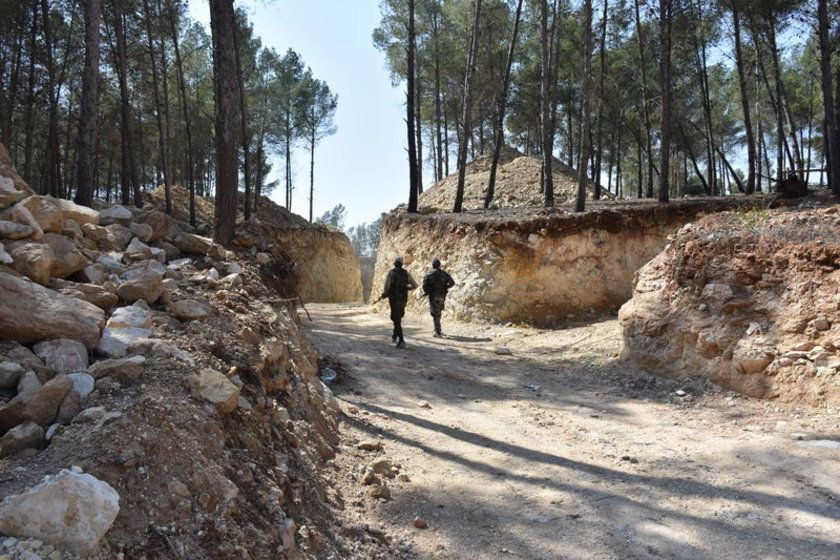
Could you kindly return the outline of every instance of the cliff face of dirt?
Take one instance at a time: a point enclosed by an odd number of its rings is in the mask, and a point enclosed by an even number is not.
[[[624,334],[624,354],[654,373],[668,375],[691,374],[753,397],[837,404],[840,400],[840,211],[836,206],[820,209],[715,214],[680,229],[666,249],[637,273],[632,299],[619,311]]]
[[[313,224],[266,198],[261,198],[256,212],[251,221],[245,222],[240,211],[238,231],[239,235],[234,244],[253,255],[259,252],[281,256],[294,264],[293,270],[288,271],[297,277],[299,294],[304,302],[332,303],[361,301],[363,296],[360,263],[346,235],[340,231],[325,225]],[[210,235],[214,209],[212,199],[196,198],[197,231]],[[187,191],[179,187],[172,187],[173,216],[184,223],[189,219]],[[160,209],[165,208],[163,189],[159,189],[145,195],[149,201]]]
[[[600,311],[615,310],[632,296],[632,278],[636,270],[662,250],[668,236],[702,212],[720,211],[746,202],[733,199],[684,200],[665,206],[649,203],[619,204],[605,203],[584,214],[530,209],[485,213],[430,215],[391,214],[383,225],[372,295],[378,297],[394,256],[403,255],[413,276],[419,283],[433,258],[440,258],[457,283],[447,299],[447,312],[461,320],[524,323],[539,326],[550,326],[572,314],[592,310]],[[426,302],[410,298],[410,307],[425,310]]]
[[[502,148],[497,173],[493,208],[500,208],[535,206],[542,205],[544,197],[540,191],[541,169],[541,161],[539,157],[525,155],[512,148]],[[483,209],[492,160],[491,155],[483,155],[468,164],[466,168],[464,200],[463,205],[464,209]],[[442,211],[450,211],[453,207],[457,183],[457,172],[439,181],[419,196],[419,206]],[[555,158],[552,165],[554,182],[555,200],[558,205],[574,199],[577,187],[577,171]],[[604,188],[603,198],[613,197]],[[595,186],[590,183],[589,188],[590,195]]]

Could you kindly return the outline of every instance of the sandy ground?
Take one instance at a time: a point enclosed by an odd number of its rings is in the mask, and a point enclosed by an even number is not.
[[[621,335],[615,317],[591,317],[548,332],[527,328],[444,323],[446,340],[432,338],[430,316],[406,318],[407,350],[392,347],[388,317],[360,305],[308,306],[315,322],[303,321],[321,356],[340,365],[341,375],[332,387],[347,414],[338,464],[346,475],[343,487],[348,519],[379,525],[401,548],[380,557],[483,559],[840,559],[840,412],[751,400],[687,379],[668,380],[649,376],[620,358]],[[358,467],[382,455],[399,464],[411,481],[390,480],[391,501],[370,498],[358,478]],[[356,450],[358,441],[379,439],[383,452]],[[418,515],[429,524],[426,530],[412,526]]]

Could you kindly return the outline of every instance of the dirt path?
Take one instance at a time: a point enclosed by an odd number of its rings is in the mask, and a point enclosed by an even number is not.
[[[403,543],[406,557],[474,559],[520,558],[529,559],[840,559],[840,434],[837,411],[820,411],[751,400],[686,380],[665,380],[647,376],[619,358],[620,332],[613,317],[598,318],[553,331],[446,323],[447,340],[431,338],[430,317],[407,318],[408,349],[398,351],[390,343],[390,325],[385,314],[371,314],[366,306],[311,306],[314,323],[305,322],[318,352],[338,362],[346,372],[332,388],[346,412],[345,447],[337,462],[348,475],[344,492],[349,518],[379,523],[396,542]],[[411,481],[389,480],[391,501],[372,499],[358,480],[358,467],[382,455],[399,464]],[[365,452],[354,448],[358,440],[381,440],[383,452]],[[412,527],[416,515],[428,522],[427,530]],[[508,347],[512,355],[496,354],[498,347]]]

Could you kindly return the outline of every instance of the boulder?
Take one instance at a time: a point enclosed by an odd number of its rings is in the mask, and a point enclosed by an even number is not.
[[[87,348],[82,344],[75,340],[63,339],[56,339],[38,343],[33,348],[35,353],[47,366],[51,370],[60,375],[76,372],[82,372],[86,370],[88,366],[88,355]]]
[[[118,296],[99,285],[88,283],[78,283],[54,278],[49,281],[48,287],[68,296],[84,300],[95,305],[101,309],[106,310],[115,306],[119,301]]]
[[[27,448],[34,448],[40,446],[44,441],[45,432],[43,428],[35,422],[28,421],[8,431],[0,440],[0,457],[5,457]]]
[[[149,343],[151,333],[151,329],[131,327],[132,328],[107,328],[103,330],[101,338],[97,347],[98,352],[103,355],[114,358],[126,356],[130,348]]]
[[[28,225],[16,223],[16,222],[4,220],[0,220],[0,238],[4,238],[14,240],[19,240],[31,236],[34,232],[33,228]]]
[[[118,224],[113,224],[106,226],[106,230],[111,234],[114,243],[115,243],[118,250],[124,250],[133,238],[135,237],[129,228]]]
[[[140,223],[132,222],[129,227],[132,233],[138,238],[145,243],[151,242],[153,237],[154,232],[151,226],[144,223]]]
[[[44,233],[40,225],[35,219],[26,207],[20,204],[17,204],[0,213],[1,218],[13,222],[30,227],[32,229],[31,238],[35,240],[41,239],[43,237]]]
[[[0,407],[0,431],[4,432],[27,421],[33,421],[40,425],[45,426],[49,424],[56,418],[60,405],[74,384],[67,376],[58,376],[45,384],[36,391],[24,394],[19,394],[10,401]]]
[[[240,273],[231,273],[221,279],[222,283],[232,287],[237,287],[241,286],[243,282]]]
[[[101,328],[104,323],[104,312],[92,304],[75,299],[31,282],[0,271],[0,313],[0,331],[3,337],[26,344],[59,338],[63,338],[80,341],[90,349],[99,342]]]
[[[154,247],[163,250],[166,256],[166,261],[171,261],[179,258],[181,254],[180,250],[172,244],[162,240],[155,241]]]
[[[36,242],[16,242],[14,246],[10,248],[10,255],[13,260],[12,267],[17,271],[39,284],[44,285],[49,280],[50,274],[54,261],[54,255],[50,246],[45,244],[40,244]]]
[[[109,377],[123,383],[128,383],[136,381],[142,375],[146,361],[145,356],[134,356],[127,358],[99,360],[89,367],[87,373],[95,379]]]
[[[167,311],[170,315],[182,321],[200,320],[205,318],[211,314],[211,307],[204,299],[195,299],[186,299],[175,301],[168,306]]]
[[[47,368],[43,362],[28,348],[12,341],[0,341],[0,358],[16,363],[23,367],[26,370],[33,370],[43,380],[49,379],[53,376],[53,372]]]
[[[99,250],[110,251],[119,249],[123,249],[123,247],[117,247],[117,243],[114,235],[105,227],[92,224],[85,224],[82,228],[83,236],[94,243]]]
[[[0,210],[12,205],[32,194],[31,190],[27,184],[17,173],[13,165],[8,151],[4,145],[0,144]]]
[[[86,283],[98,285],[102,285],[109,278],[103,266],[98,263],[94,263],[88,265],[83,268],[79,276]]]
[[[88,397],[95,387],[95,381],[93,377],[86,373],[74,373],[66,376],[71,379],[73,384],[71,389],[65,397],[59,409],[56,421],[63,424],[69,424],[73,419],[77,415],[81,412]]]
[[[18,394],[24,394],[33,392],[41,388],[43,384],[38,376],[35,372],[30,370],[24,373],[17,386],[17,390]]]
[[[99,214],[96,210],[83,206],[78,205],[70,201],[49,196],[34,195],[27,198],[20,203],[27,208],[43,230],[59,233],[64,229],[64,221],[69,219],[75,221],[81,226],[88,223],[99,224]]]
[[[205,255],[212,256],[219,253],[221,248],[216,245],[211,239],[193,234],[181,232],[175,235],[173,239],[174,245],[180,250],[186,253]]]
[[[68,550],[78,554],[87,554],[96,550],[101,539],[111,527],[119,512],[119,495],[110,485],[88,474],[76,473],[66,469],[19,495],[10,495],[0,503],[0,530],[4,534],[22,538],[38,539],[52,546]]]
[[[99,211],[99,223],[104,226],[115,224],[120,224],[126,226],[130,224],[133,219],[133,215],[131,211],[123,205],[117,204]]]
[[[0,242],[0,264],[6,265],[14,263],[14,259],[10,256],[6,250],[4,245]]]
[[[41,242],[49,245],[53,253],[53,261],[50,273],[51,277],[65,278],[81,270],[88,264],[88,260],[78,249],[75,243],[65,236],[53,233],[47,233]]]
[[[156,241],[168,235],[172,226],[172,221],[170,217],[161,211],[155,210],[146,210],[140,214],[136,221],[150,226],[152,230],[151,241]]]
[[[81,228],[79,224],[73,220],[68,219],[64,221],[64,225],[62,231],[59,233],[74,240],[80,240],[85,239]]]
[[[154,271],[147,268],[130,270],[123,275],[122,280],[117,289],[117,294],[125,303],[132,303],[138,300],[143,300],[150,304],[155,302],[160,296],[163,290],[162,279],[162,275]]]
[[[149,310],[139,305],[132,305],[118,308],[114,311],[106,324],[107,328],[115,329],[122,328],[140,328],[151,329],[151,314]]]
[[[8,361],[0,361],[0,389],[13,389],[18,386],[19,381],[26,371],[23,366],[16,362]]]
[[[195,397],[205,400],[212,404],[220,414],[226,414],[234,411],[238,407],[240,389],[227,377],[221,373],[212,369],[204,368],[199,373],[192,376],[188,379],[188,385],[192,390]]]
[[[134,237],[125,250],[124,253],[125,258],[131,261],[147,260],[152,258],[151,248],[137,237]]]

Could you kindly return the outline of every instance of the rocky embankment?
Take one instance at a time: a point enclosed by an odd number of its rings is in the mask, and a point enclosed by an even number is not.
[[[276,204],[267,198],[261,197],[255,213],[247,223],[242,214],[244,199],[241,195],[238,235],[233,244],[241,248],[269,254],[290,263],[290,270],[277,270],[276,274],[294,276],[297,281],[298,294],[304,302],[341,303],[362,301],[363,295],[360,263],[346,235],[337,229],[321,224],[314,224]],[[213,223],[214,207],[212,199],[196,197],[196,208],[197,232],[209,234]],[[174,216],[185,223],[189,220],[189,202],[187,190],[173,186],[171,193]],[[160,210],[165,208],[164,190],[160,188],[146,194],[146,201]]]
[[[743,205],[754,205],[760,200],[730,197],[723,199],[680,200],[666,206],[653,203],[604,203],[585,213],[577,214],[561,210],[527,209],[472,213],[423,215],[394,212],[384,221],[377,259],[372,295],[378,297],[394,256],[404,255],[410,271],[418,283],[434,257],[440,258],[457,283],[447,299],[447,313],[461,320],[523,323],[538,326],[551,326],[572,315],[590,311],[614,311],[631,297],[633,274],[663,249],[669,235],[702,213],[720,211]],[[426,303],[410,297],[410,307],[425,311]]]
[[[299,330],[295,310],[261,279],[288,264],[253,247],[230,252],[204,237],[183,231],[179,224],[151,206],[141,210],[115,206],[98,211],[55,198],[34,195],[9,165],[5,149],[0,146],[0,494],[0,557],[30,560],[72,558],[344,558],[332,507],[342,507],[330,467],[337,443],[337,403],[318,376],[317,358]]]
[[[683,227],[670,241],[668,248],[639,271],[631,300],[619,311],[624,334],[624,354],[654,373],[674,376],[685,374],[701,377],[749,396],[837,405],[840,401],[840,208],[835,205],[828,208],[719,213]]]

